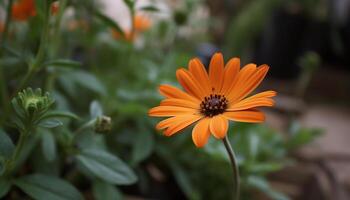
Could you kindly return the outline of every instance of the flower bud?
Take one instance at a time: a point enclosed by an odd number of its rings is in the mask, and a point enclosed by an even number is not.
[[[105,134],[110,132],[112,127],[112,122],[110,117],[106,116],[100,116],[96,118],[95,126],[94,127],[94,131],[97,133]]]
[[[17,97],[16,98],[18,106],[22,109],[27,116],[28,117],[35,117],[36,114],[37,116],[36,117],[40,117],[40,115],[43,115],[50,107],[53,103],[54,102],[52,98],[50,97],[48,93],[42,94],[42,90],[39,88],[34,91],[30,88],[28,88],[20,92],[19,92]]]

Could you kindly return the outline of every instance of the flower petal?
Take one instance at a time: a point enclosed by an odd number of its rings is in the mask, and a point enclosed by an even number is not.
[[[239,111],[229,112],[225,112],[223,115],[228,119],[234,121],[243,122],[256,123],[260,123],[264,121],[265,120],[265,116],[263,112],[253,109],[249,110]]]
[[[229,100],[232,102],[236,102],[242,99],[248,95],[259,86],[259,85],[264,78],[268,71],[269,67],[267,65],[263,65],[259,67],[258,67],[256,71],[253,75],[245,77],[242,78],[242,80],[238,80],[237,84],[235,85],[233,90],[230,94],[229,96]]]
[[[172,136],[174,134],[184,129],[193,123],[194,123],[202,118],[202,116],[198,115],[188,115],[182,119],[171,125],[164,131],[164,135],[168,136]]]
[[[215,115],[217,116],[212,117],[210,123],[210,132],[218,139],[222,139],[226,136],[228,128],[228,121],[224,116],[220,115]]]
[[[168,98],[170,99],[165,99],[161,101],[160,105],[163,106],[175,106],[188,108],[199,109],[200,104],[187,100],[182,99]]]
[[[240,84],[244,83],[246,80],[247,79],[251,76],[256,72],[256,64],[253,64],[252,63],[245,65],[238,73],[238,74],[235,80],[233,81],[229,87],[229,88],[225,94],[229,97],[234,95],[241,86]]]
[[[193,96],[199,98],[197,99],[202,99],[206,95],[204,91],[201,86],[193,76],[191,73],[184,69],[178,69],[176,72],[176,76],[179,82],[185,90],[187,92]]]
[[[232,111],[245,110],[257,107],[266,106],[273,106],[275,102],[274,101],[274,100],[270,98],[276,96],[277,93],[274,91],[264,91],[266,92],[262,92],[249,97],[235,104],[233,104],[229,106],[228,111]]]
[[[175,106],[158,106],[149,110],[148,115],[149,113],[149,116],[159,117],[163,117],[174,116],[184,114],[196,114],[198,111],[194,109],[190,108],[179,107]]]
[[[165,119],[161,121],[156,125],[156,129],[159,130],[167,128],[175,124],[180,123],[183,121],[184,121],[190,118],[194,118],[198,116],[197,115],[187,114],[182,114],[184,115],[179,115]]]
[[[214,91],[216,92],[220,92],[222,85],[224,74],[224,62],[223,55],[220,53],[215,53],[212,57],[209,67],[209,76],[211,83],[213,89],[214,87]]]
[[[206,145],[210,136],[209,123],[210,125],[210,118],[203,118],[196,124],[192,131],[192,137],[194,144],[198,147],[202,147]]]
[[[239,72],[240,66],[240,59],[238,58],[233,58],[229,60],[229,61],[226,65],[224,72],[224,76],[223,85],[221,90],[221,94],[227,94],[232,84],[234,84],[237,79],[236,79]]]
[[[206,93],[210,93],[211,91],[211,87],[210,82],[207,71],[202,63],[198,58],[193,58],[195,59],[190,60],[189,65],[189,70],[195,79],[199,82]]]
[[[163,84],[165,85],[160,85],[159,89],[160,95],[161,93],[164,97],[171,98],[183,99],[188,100],[194,102],[198,102],[200,101],[196,98],[181,90],[177,88],[170,85]]]
[[[278,92],[274,91],[269,90],[269,91],[260,92],[260,93],[254,95],[247,98],[247,99],[254,98],[269,98],[273,97],[277,95],[277,93]]]

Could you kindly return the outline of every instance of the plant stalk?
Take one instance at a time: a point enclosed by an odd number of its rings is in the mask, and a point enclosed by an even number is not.
[[[240,192],[240,183],[239,174],[239,170],[235,154],[232,148],[227,136],[224,136],[226,137],[222,140],[223,142],[229,157],[229,159],[230,159],[233,172],[234,190],[234,200],[239,200]]]
[[[12,155],[11,159],[6,163],[5,170],[6,170],[4,174],[5,177],[13,173],[13,171],[15,167],[14,165],[16,161],[17,161],[20,154],[22,150],[25,143],[26,138],[29,133],[28,131],[21,131],[19,139],[14,152]]]
[[[8,97],[8,92],[6,84],[7,83],[6,78],[6,77],[4,74],[4,69],[1,62],[0,63],[0,81],[1,79],[0,88],[0,92],[3,110],[3,115],[6,116],[7,116],[8,110],[8,101],[9,95]],[[2,37],[1,39],[0,37],[1,44],[4,45],[7,39],[7,38],[9,31],[9,26],[11,22],[12,9],[13,0],[9,0],[8,3],[7,7],[5,24],[4,31]],[[5,47],[1,46],[0,49],[0,56],[1,58],[3,53],[2,49]],[[2,117],[1,120],[1,124],[5,118]]]
[[[15,96],[20,90],[24,89],[29,82],[32,78],[39,70],[43,61],[44,61],[46,52],[45,51],[48,40],[49,34],[49,28],[50,6],[48,2],[44,1],[45,2],[45,9],[46,9],[45,13],[45,17],[44,26],[42,31],[40,43],[38,51],[34,60],[29,66],[28,72],[20,83],[20,84],[12,95],[13,96]]]

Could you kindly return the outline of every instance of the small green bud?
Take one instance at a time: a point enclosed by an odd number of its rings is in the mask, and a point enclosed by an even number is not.
[[[94,131],[97,133],[105,134],[110,132],[112,128],[112,122],[110,117],[106,116],[100,116],[98,117],[97,117],[95,122]]]
[[[27,116],[34,117],[41,117],[39,116],[33,116],[37,113],[40,115],[44,114],[50,107],[53,103],[54,102],[52,98],[50,97],[48,93],[45,93],[45,95],[43,95],[42,90],[39,88],[34,91],[30,88],[28,88],[20,92],[19,92],[17,97],[16,98],[18,104]]]

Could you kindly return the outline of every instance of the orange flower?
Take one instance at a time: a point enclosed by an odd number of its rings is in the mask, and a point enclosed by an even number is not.
[[[12,17],[14,20],[21,21],[27,20],[28,18],[36,15],[35,4],[35,0],[19,0],[13,5],[12,10]]]
[[[135,29],[135,31],[140,32],[142,32],[147,30],[151,27],[151,23],[150,19],[144,16],[140,15],[136,15],[134,18],[133,22]]]
[[[159,106],[150,109],[149,115],[156,117],[170,117],[157,124],[156,128],[160,130],[164,129],[164,135],[171,136],[194,123],[196,123],[192,131],[192,137],[194,144],[198,147],[203,147],[207,142],[211,134],[218,139],[223,139],[227,133],[229,120],[233,121],[255,123],[259,123],[264,121],[265,117],[263,112],[257,110],[258,107],[274,105],[274,100],[270,98],[276,95],[276,91],[266,91],[247,97],[251,92],[255,90],[264,78],[270,67],[266,65],[262,65],[258,67],[254,64],[248,64],[240,70],[240,60],[237,58],[231,58],[224,68],[224,60],[221,53],[216,53],[212,58],[209,67],[209,74],[205,69],[201,61],[196,58],[189,61],[189,70],[181,68],[177,70],[176,75],[185,92],[175,87],[168,85],[161,85],[159,89],[160,93],[166,98],[161,102]]]
[[[4,29],[4,25],[1,21],[0,23],[0,33],[3,33]]]
[[[122,39],[130,42],[134,40],[134,35],[136,34],[133,34],[129,31],[125,32],[127,31],[124,32],[124,36],[119,33],[118,31],[114,30],[112,30],[112,36],[116,39]]]
[[[128,30],[124,31],[124,34],[126,35],[122,36],[118,31],[115,30],[112,30],[112,36],[116,39],[123,39],[130,42],[133,41],[138,34],[147,30],[151,27],[151,23],[150,19],[144,16],[140,15],[137,15],[134,17],[133,24],[135,31],[133,34],[131,30]]]
[[[59,3],[60,2],[56,1],[52,3],[51,6],[51,13],[52,15],[56,15],[58,13],[59,9]]]

